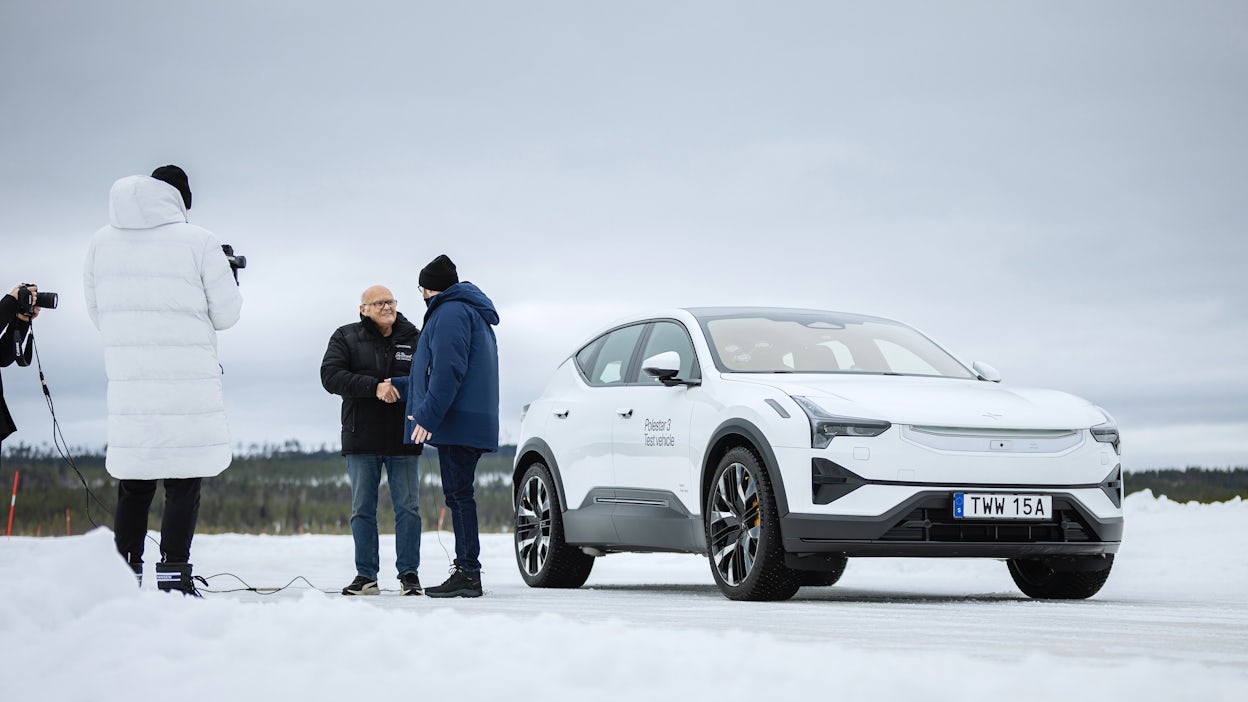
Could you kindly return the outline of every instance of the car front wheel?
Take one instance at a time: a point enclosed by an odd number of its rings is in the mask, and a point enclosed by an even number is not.
[[[744,447],[736,447],[729,450],[719,462],[714,473],[704,513],[710,566],[717,584],[726,597],[735,600],[785,600],[793,596],[801,585],[798,574],[785,566],[776,504],[769,476],[755,453]]]
[[[516,559],[523,580],[531,587],[552,588],[577,588],[585,583],[593,566],[594,558],[565,543],[560,503],[549,468],[539,462],[529,466],[523,475],[515,499],[515,521],[514,542]]]
[[[1009,572],[1019,589],[1029,597],[1037,599],[1085,599],[1097,594],[1106,581],[1112,567],[1114,555],[1073,558],[1065,562],[1048,562],[1036,559],[1009,559],[1008,564]]]

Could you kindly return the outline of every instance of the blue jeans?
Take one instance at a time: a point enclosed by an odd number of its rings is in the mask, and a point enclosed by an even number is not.
[[[464,446],[436,446],[439,458],[442,486],[447,506],[452,518],[452,524],[455,536],[455,565],[465,571],[476,572],[481,571],[479,533],[477,510],[474,494],[475,468],[483,450]]]
[[[386,470],[395,517],[396,545],[396,567],[398,575],[418,572],[422,527],[419,511],[419,455],[384,456],[375,454],[347,454],[347,468],[352,494],[352,514],[350,522],[354,543],[357,574],[373,580],[377,579],[379,568],[379,539],[377,521],[378,494],[383,464]]]

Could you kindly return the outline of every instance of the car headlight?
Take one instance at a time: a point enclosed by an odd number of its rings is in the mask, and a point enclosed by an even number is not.
[[[809,398],[798,396],[792,396],[793,400],[802,408],[807,415],[811,426],[812,448],[825,449],[835,436],[870,437],[878,436],[891,427],[891,423],[881,420],[846,417],[831,414]]]
[[[1114,449],[1116,454],[1120,455],[1120,436],[1117,424],[1113,417],[1103,409],[1097,408],[1106,418],[1106,422],[1091,427],[1090,431],[1094,439],[1099,442],[1111,444]]]

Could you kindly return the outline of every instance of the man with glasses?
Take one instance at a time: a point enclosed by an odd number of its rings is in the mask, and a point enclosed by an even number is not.
[[[387,379],[408,374],[420,331],[397,310],[397,302],[389,289],[377,284],[363,291],[357,322],[340,327],[331,336],[321,367],[321,381],[327,391],[342,396],[341,421],[341,450],[346,459],[352,497],[351,529],[353,534],[357,577],[341,591],[343,595],[378,595],[379,545],[377,505],[382,468],[386,470],[395,517],[396,547],[396,567],[403,595],[421,595],[423,591],[418,578],[422,526],[418,502],[420,445],[404,444],[404,406],[397,402],[399,394]]]

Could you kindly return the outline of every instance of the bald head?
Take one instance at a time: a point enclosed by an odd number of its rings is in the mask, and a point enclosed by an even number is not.
[[[389,336],[397,317],[397,303],[389,289],[379,284],[366,289],[361,296],[360,313],[374,322],[383,336]]]

